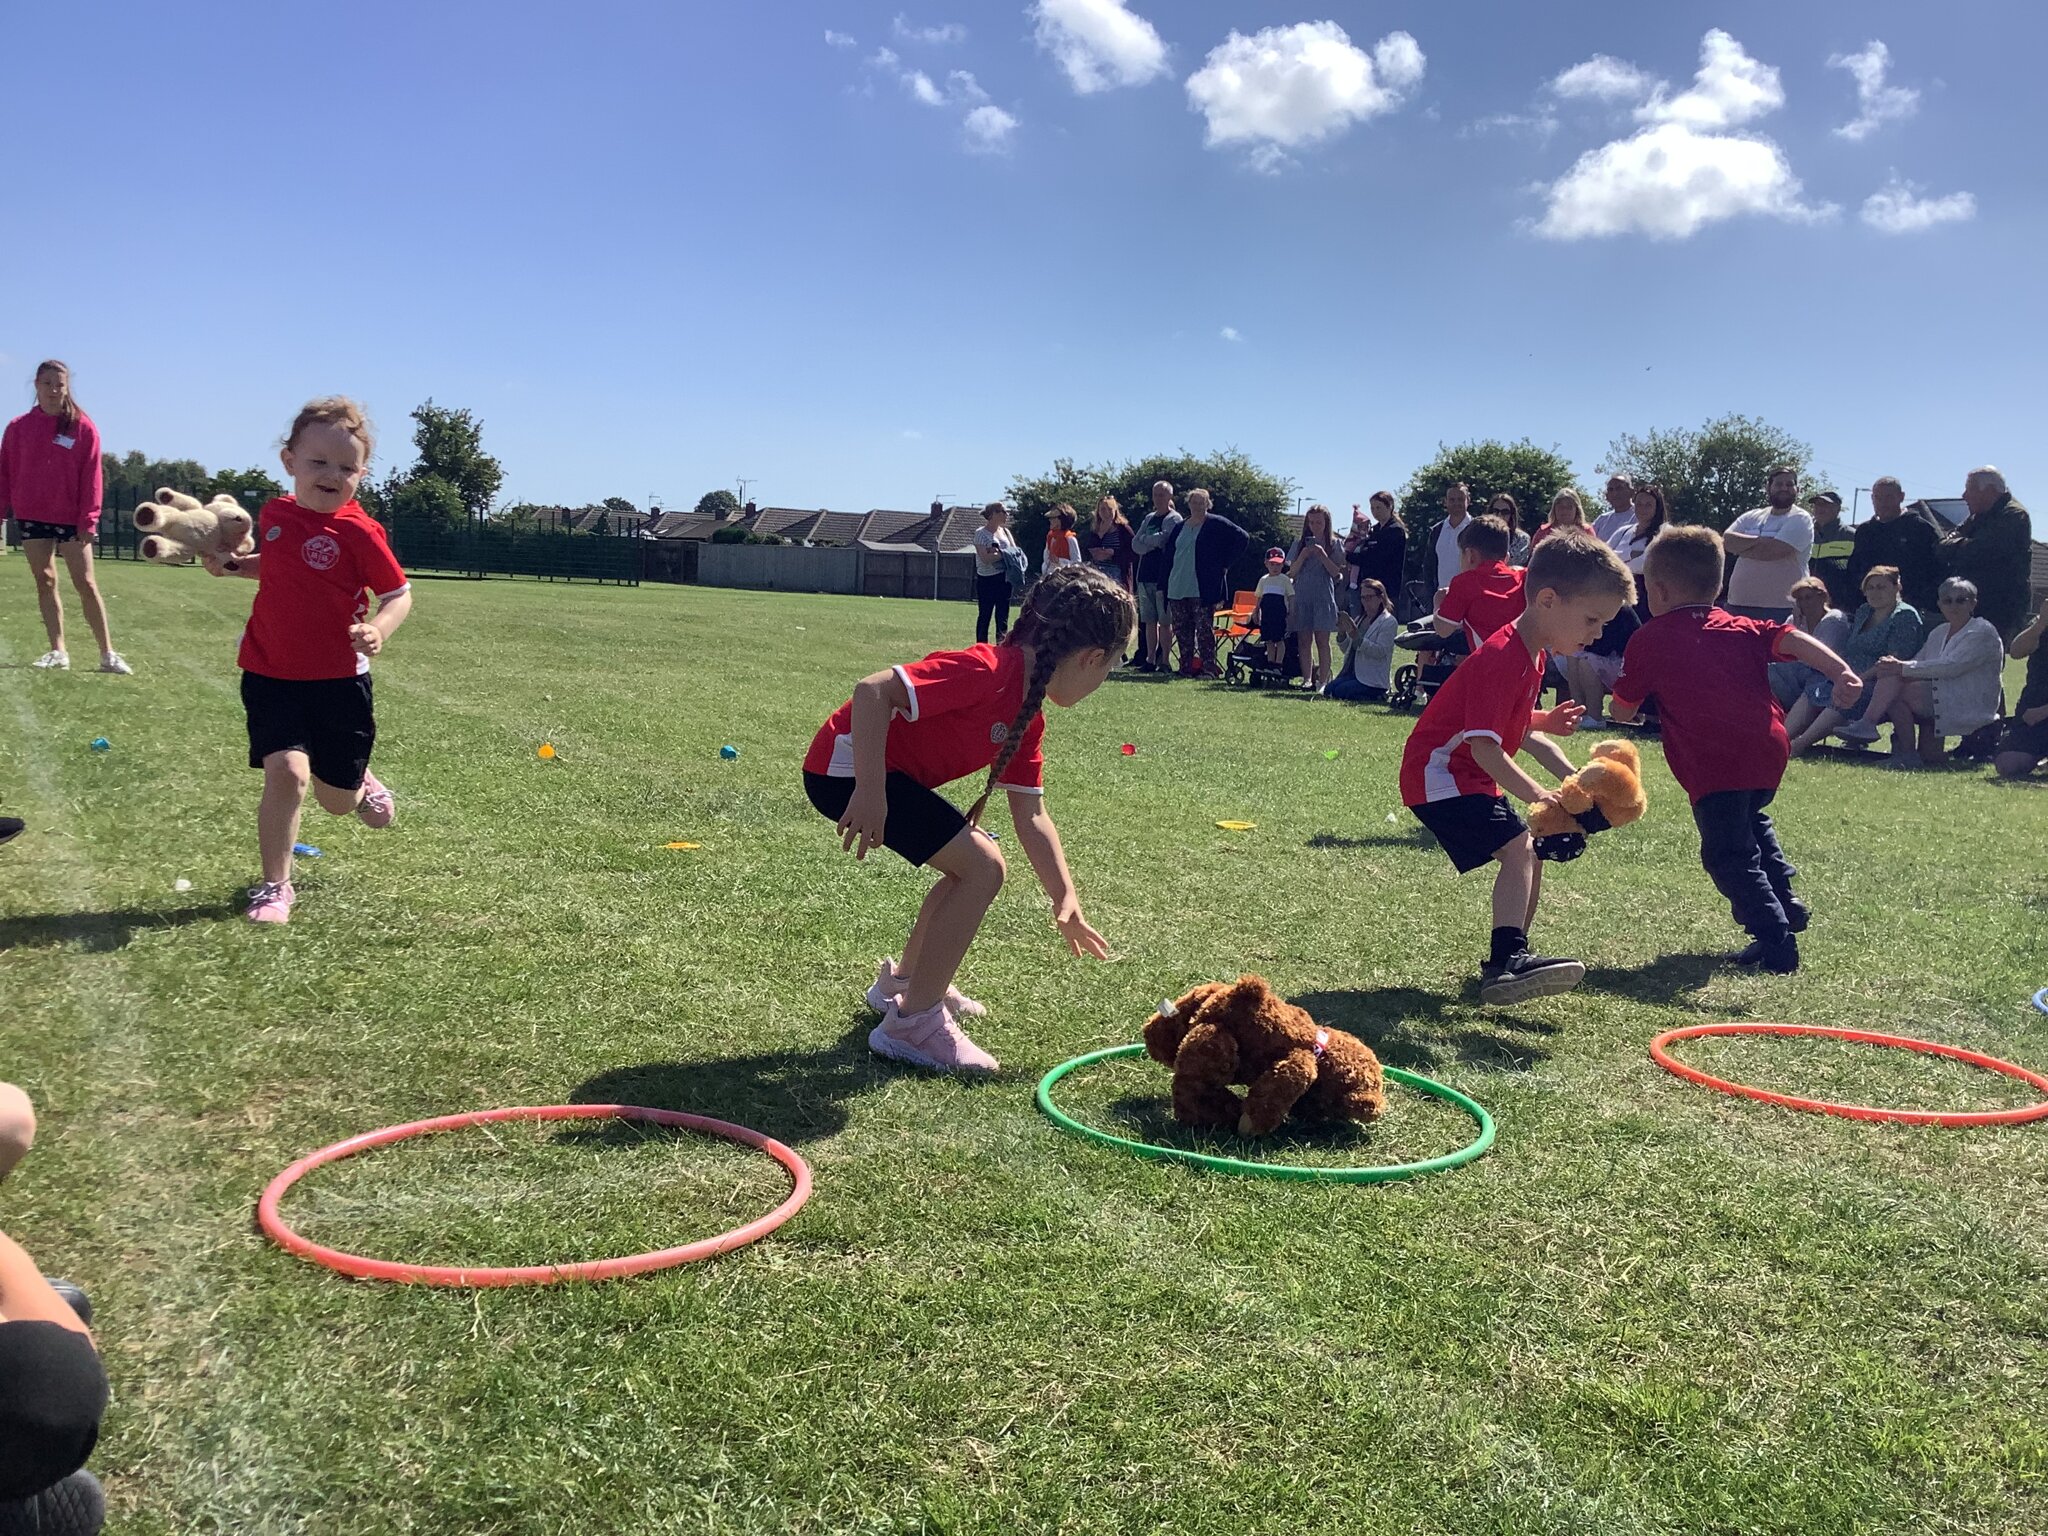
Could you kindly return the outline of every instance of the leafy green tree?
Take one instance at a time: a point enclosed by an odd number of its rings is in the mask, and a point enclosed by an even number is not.
[[[1231,582],[1237,590],[1252,587],[1263,570],[1263,552],[1270,544],[1286,542],[1280,518],[1293,507],[1294,481],[1265,471],[1232,447],[1203,457],[1185,453],[1153,456],[1116,465],[1078,466],[1070,459],[1057,459],[1046,475],[1016,477],[1005,491],[1012,510],[1015,535],[1027,552],[1042,548],[1051,507],[1063,501],[1073,505],[1084,528],[1102,495],[1114,495],[1134,528],[1150,508],[1150,486],[1162,479],[1174,485],[1176,507],[1185,512],[1185,493],[1200,486],[1211,494],[1211,510],[1246,529],[1251,541],[1232,569]]]
[[[635,514],[638,510],[635,504],[626,498],[613,496],[604,498],[602,504],[606,511],[614,516]]]
[[[459,488],[439,476],[415,471],[388,488],[387,509],[392,523],[406,522],[458,526],[468,521],[469,511]]]
[[[222,493],[232,496],[247,510],[256,511],[268,500],[283,494],[283,487],[274,477],[258,466],[242,470],[223,470],[212,476],[204,496],[208,498]]]
[[[1786,431],[1755,418],[1731,415],[1710,421],[1697,430],[1671,429],[1618,437],[1609,447],[1604,471],[1657,481],[1664,487],[1674,520],[1724,529],[1742,512],[1764,505],[1769,468],[1787,463],[1801,469],[1801,499],[1815,491],[1836,489],[1825,474],[1810,469],[1811,447]]]
[[[737,497],[730,490],[718,489],[706,493],[697,501],[694,511],[699,514],[730,518],[741,510]]]
[[[528,533],[546,525],[553,517],[555,509],[537,504],[523,502],[509,505],[494,512],[491,520],[493,524],[509,531]]]
[[[1400,514],[1409,532],[1407,547],[1407,579],[1429,580],[1435,536],[1445,517],[1444,495],[1452,485],[1463,480],[1471,494],[1474,515],[1484,511],[1488,499],[1504,492],[1517,499],[1524,531],[1532,531],[1546,519],[1551,500],[1560,489],[1578,489],[1571,463],[1557,451],[1542,449],[1525,439],[1512,443],[1484,439],[1441,448],[1434,459],[1416,469],[1400,492]],[[1603,509],[1579,490],[1590,518]]]
[[[502,484],[503,470],[498,460],[484,451],[481,439],[482,424],[468,410],[436,406],[430,398],[412,412],[418,463],[408,472],[406,479],[433,478],[454,489],[466,514],[480,516],[487,513]],[[438,491],[428,495],[437,499]]]
[[[120,457],[102,453],[103,494],[109,507],[127,508],[154,497],[159,488],[167,487],[205,500],[214,494],[210,487],[213,478],[203,465],[193,460],[155,460],[136,450],[131,450]]]

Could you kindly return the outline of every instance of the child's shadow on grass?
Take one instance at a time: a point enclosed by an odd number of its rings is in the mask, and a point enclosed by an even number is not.
[[[1393,847],[1420,851],[1435,847],[1435,838],[1419,823],[1411,823],[1400,831],[1351,836],[1330,832],[1320,833],[1309,838],[1305,846],[1315,850],[1353,850],[1383,847]]]
[[[1557,1032],[1553,1023],[1496,1010],[1485,1015],[1491,1029],[1448,1024],[1445,1015],[1451,1004],[1477,1005],[1476,980],[1463,994],[1449,995],[1409,988],[1353,989],[1304,993],[1289,999],[1322,1024],[1342,1029],[1366,1042],[1383,1064],[1426,1075],[1450,1061],[1494,1071],[1523,1071],[1549,1058],[1550,1051],[1530,1038],[1511,1039],[1496,1031],[1517,1031],[1526,1036],[1543,1036]]]
[[[1700,991],[1709,981],[1730,969],[1727,956],[1714,953],[1680,953],[1661,956],[1633,967],[1589,967],[1579,989],[1626,998],[1633,1001],[1703,1012],[1719,1011],[1684,995]]]
[[[219,921],[232,914],[234,902],[225,896],[219,902],[173,909],[132,908],[115,911],[46,913],[0,917],[0,952],[16,949],[69,947],[77,944],[90,953],[112,952],[128,945],[138,930],[178,927],[198,921]]]
[[[856,1018],[834,1043],[814,1050],[784,1050],[724,1059],[658,1062],[612,1068],[588,1079],[572,1090],[571,1102],[634,1105],[687,1112],[737,1123],[792,1145],[836,1135],[850,1123],[852,1101],[901,1078],[910,1069],[885,1062],[867,1047],[872,1016]],[[620,1121],[567,1135],[573,1138],[630,1140],[647,1136],[650,1128]]]

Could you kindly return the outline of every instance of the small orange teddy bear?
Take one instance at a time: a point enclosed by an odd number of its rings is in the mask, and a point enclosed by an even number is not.
[[[1568,861],[1584,853],[1586,835],[1639,820],[1648,806],[1640,780],[1640,758],[1633,743],[1612,739],[1593,746],[1587,766],[1562,781],[1558,803],[1534,806],[1527,821],[1540,859]]]

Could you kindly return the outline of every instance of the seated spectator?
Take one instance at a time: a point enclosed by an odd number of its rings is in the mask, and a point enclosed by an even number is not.
[[[1790,752],[1795,758],[1838,729],[1848,739],[1868,742],[1877,739],[1876,719],[1865,720],[1873,695],[1872,675],[1879,660],[1889,654],[1918,651],[1922,620],[1916,609],[1901,600],[1899,571],[1891,566],[1875,566],[1866,574],[1862,587],[1864,599],[1850,624],[1849,633],[1837,651],[1866,684],[1855,705],[1845,711],[1833,707],[1829,686],[1823,679],[1811,685],[1789,711],[1785,723],[1791,741]]]
[[[1621,675],[1626,644],[1642,625],[1635,607],[1625,604],[1605,627],[1598,638],[1579,653],[1551,659],[1571,700],[1586,711],[1580,722],[1581,730],[1604,725],[1603,710],[1606,698]]]
[[[2001,674],[2006,657],[1997,628],[1976,614],[1978,594],[1974,584],[1952,576],[1940,586],[1940,608],[1946,623],[1935,627],[1913,660],[1889,654],[1878,661],[1870,702],[1870,717],[1895,725],[1891,766],[1909,770],[1946,763],[1945,737],[1966,737],[1998,719],[2001,701]]]
[[[1327,697],[1360,702],[1384,702],[1389,688],[1391,658],[1398,626],[1390,594],[1379,580],[1365,577],[1360,584],[1361,620],[1344,657],[1342,669],[1323,690]]]
[[[1842,652],[1850,630],[1849,616],[1833,605],[1831,595],[1822,579],[1808,576],[1793,585],[1794,626],[1812,636],[1838,654]],[[1770,687],[1781,708],[1789,711],[1807,688],[1823,679],[1811,666],[1800,662],[1772,662],[1770,666]]]
[[[2048,755],[2048,647],[2041,643],[2048,634],[2048,598],[2044,598],[2031,623],[2014,638],[2010,655],[2015,659],[2026,659],[2028,663],[2023,690],[1993,761],[2000,778],[2021,778],[2033,772]]]

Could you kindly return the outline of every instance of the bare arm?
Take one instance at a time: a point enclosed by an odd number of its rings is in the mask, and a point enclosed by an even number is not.
[[[1779,657],[1805,663],[1833,683],[1832,701],[1837,708],[1849,708],[1862,691],[1863,681],[1842,657],[1810,634],[1790,629],[1779,640],[1775,651]]]
[[[1800,554],[1798,547],[1778,539],[1729,533],[1723,535],[1724,546],[1728,552],[1760,560],[1773,561],[1792,558]]]
[[[1535,804],[1555,796],[1555,792],[1546,790],[1508,757],[1498,741],[1490,737],[1467,737],[1467,743],[1473,759],[1502,789],[1525,803]]]
[[[384,645],[409,614],[412,606],[412,596],[409,588],[381,601],[376,614],[366,623],[351,626],[351,642],[355,649],[365,656],[374,656],[380,653]]]
[[[871,675],[857,684],[850,702],[855,781],[853,793],[837,825],[844,849],[855,851],[857,859],[864,859],[869,850],[883,843],[886,821],[886,748],[888,727],[895,712],[909,713],[911,701],[907,688],[893,669]]]
[[[0,1321],[43,1321],[57,1324],[91,1338],[90,1331],[64,1299],[49,1284],[28,1254],[10,1237],[0,1232]]]
[[[2044,598],[2039,610],[2030,624],[2014,637],[2009,653],[2012,659],[2024,659],[2032,655],[2048,632],[2048,598]]]
[[[1574,766],[1553,738],[1540,730],[1532,730],[1526,736],[1521,750],[1540,763],[1561,781],[1575,772]]]
[[[1044,805],[1043,795],[1011,791],[1009,798],[1013,823],[1020,844],[1052,906],[1055,921],[1072,954],[1108,959],[1107,941],[1086,922],[1056,828]]]
[[[260,553],[231,557],[223,557],[203,552],[199,557],[202,564],[215,576],[230,575],[252,579],[259,579]]]

